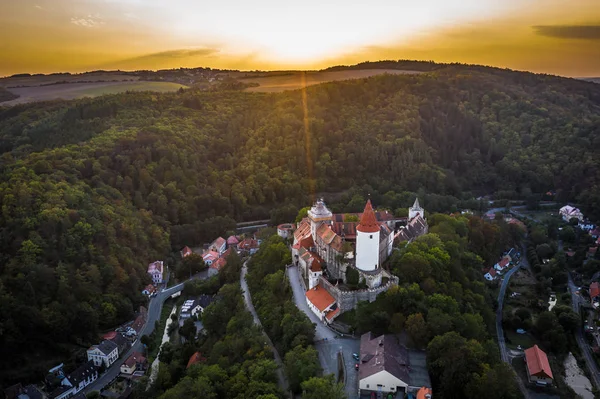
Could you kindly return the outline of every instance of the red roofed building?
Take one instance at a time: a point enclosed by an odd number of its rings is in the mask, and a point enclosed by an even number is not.
[[[419,390],[417,393],[417,399],[431,399],[432,397],[432,390],[431,388],[423,387],[419,389]]]
[[[117,333],[116,331],[112,331],[107,333],[102,336],[103,340],[111,340],[116,337]]]
[[[529,381],[541,385],[545,385],[552,384],[553,376],[546,353],[541,350],[537,345],[525,350],[525,358]]]
[[[146,370],[147,366],[147,361],[143,354],[138,352],[133,352],[125,361],[120,368],[121,373],[125,375],[125,376],[129,376],[133,375],[137,371],[142,371],[142,374]]]
[[[510,262],[510,257],[504,256],[499,262],[494,265],[494,268],[498,271],[502,271],[507,268]]]
[[[366,204],[362,215],[360,219],[360,222],[356,229],[358,231],[366,233],[372,233],[379,232],[379,224],[374,213],[370,199],[369,199]]]
[[[221,257],[212,263],[209,267],[219,271],[225,266],[227,262],[225,258],[226,257]]]
[[[491,281],[495,279],[497,274],[496,270],[492,267],[490,267],[489,271],[483,276],[487,279],[485,280]]]
[[[180,251],[182,258],[184,258],[192,254],[194,252],[187,246],[186,246]]]
[[[238,249],[239,251],[247,253],[251,255],[258,251],[259,246],[258,241],[250,238],[246,238],[238,244]]]
[[[322,320],[326,320],[326,315],[330,312],[336,311],[338,308],[336,301],[327,291],[323,286],[319,284],[306,292],[306,297],[307,303],[310,309]]]
[[[233,236],[228,237],[227,240],[227,246],[229,247],[233,247],[237,246],[238,243],[239,245],[239,239],[235,236],[231,235]]]
[[[206,358],[203,357],[200,352],[195,352],[190,358],[186,367],[186,369],[197,363],[206,361]]]
[[[210,251],[215,251],[219,253],[219,256],[225,252],[226,248],[226,240],[222,237],[218,237],[210,246]]]
[[[210,266],[220,257],[220,253],[216,251],[210,250],[209,250],[202,255],[204,261],[206,265]]]

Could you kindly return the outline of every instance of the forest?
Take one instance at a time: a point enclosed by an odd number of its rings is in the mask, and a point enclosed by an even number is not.
[[[325,197],[335,211],[358,211],[368,193],[376,206],[393,210],[407,206],[414,192],[425,198],[423,205],[431,212],[447,212],[479,202],[472,199],[487,194],[513,199],[539,196],[553,189],[556,201],[574,201],[593,219],[600,217],[600,177],[597,158],[600,138],[600,86],[590,82],[483,67],[446,65],[423,68],[426,72],[415,75],[383,75],[359,80],[334,82],[283,93],[249,93],[237,90],[181,90],[176,93],[125,93],[89,99],[26,104],[0,108],[0,350],[4,355],[0,361],[0,383],[40,378],[55,359],[63,359],[97,341],[98,332],[130,319],[143,298],[139,292],[148,279],[145,272],[148,262],[165,258],[185,245],[199,245],[235,228],[235,222],[271,218],[273,223],[293,220],[298,211],[318,195]]]

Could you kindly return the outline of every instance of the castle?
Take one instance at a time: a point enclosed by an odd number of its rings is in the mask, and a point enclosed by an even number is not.
[[[359,299],[355,294],[353,300],[346,300],[344,307],[340,302],[340,296],[348,297],[348,293],[360,293],[343,288],[347,280],[348,269],[352,268],[358,273],[359,281],[365,284],[368,291],[376,294],[362,295],[360,300],[374,300],[377,294],[386,290],[397,279],[382,268],[384,261],[391,255],[394,241],[409,241],[428,232],[428,226],[424,216],[424,210],[416,199],[414,205],[408,209],[408,218],[397,218],[387,211],[375,212],[369,199],[366,204],[363,213],[359,215],[332,214],[322,199],[313,205],[294,233],[294,240],[292,248],[292,257],[299,270],[307,289],[307,303],[324,320],[331,321],[334,316],[345,310],[354,306]],[[324,298],[316,297],[330,295]]]

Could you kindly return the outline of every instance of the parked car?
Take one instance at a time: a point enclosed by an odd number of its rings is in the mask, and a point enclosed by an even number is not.
[[[354,359],[358,361],[359,359],[359,355],[357,353],[353,353],[352,356]]]
[[[355,369],[358,370],[359,369],[359,365],[357,362],[355,365]]]

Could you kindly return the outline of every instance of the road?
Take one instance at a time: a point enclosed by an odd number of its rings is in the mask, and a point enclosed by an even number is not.
[[[501,360],[509,365],[513,370],[518,385],[525,399],[530,399],[529,393],[521,378],[515,372],[511,361],[512,357],[507,351],[503,328],[502,326],[503,306],[504,297],[511,277],[516,271],[520,269],[523,264],[522,262],[527,262],[525,254],[519,264],[508,272],[507,272],[502,282],[498,296],[498,306],[496,314],[496,323],[498,343],[500,350]]]
[[[338,375],[337,358],[339,352],[342,352],[345,366],[345,388],[348,399],[353,399],[358,398],[358,383],[357,372],[354,368],[355,362],[352,357],[352,353],[359,353],[360,347],[360,340],[347,337],[339,337],[337,333],[328,328],[309,308],[306,301],[305,291],[300,281],[300,277],[297,266],[291,266],[287,268],[288,278],[293,291],[294,301],[297,307],[306,314],[315,325],[315,349],[318,351],[319,359],[324,374],[329,374]]]
[[[260,320],[253,305],[250,292],[246,281],[247,267],[248,261],[245,261],[242,268],[240,276],[240,283],[244,298],[245,303],[247,308],[253,316],[254,323],[261,328],[264,336],[274,355],[274,359],[278,367],[277,374],[280,388],[287,393],[289,392],[289,383],[284,372],[284,366],[281,358],[277,350],[274,346],[271,340],[262,327],[261,321]]]
[[[160,319],[162,307],[165,301],[172,295],[183,290],[185,282],[179,284],[159,292],[156,297],[151,299],[148,306],[148,312],[146,324],[143,327],[138,338],[144,335],[150,335],[153,331],[155,326],[155,322]],[[100,391],[120,374],[120,365],[134,352],[144,352],[144,348],[139,339],[136,339],[131,348],[123,355],[103,374],[94,382],[86,387],[82,392],[86,394],[95,391]],[[210,268],[200,273],[185,281],[195,279],[206,279],[215,274],[216,270]]]
[[[600,388],[600,374],[596,363],[593,358],[590,347],[583,335],[582,328],[580,325],[576,333],[576,339],[582,354],[583,354],[594,385],[597,389]],[[578,314],[582,301],[581,295],[577,294],[578,288],[574,283],[570,271],[568,274],[568,285],[570,293],[571,293],[572,305],[573,310]]]

